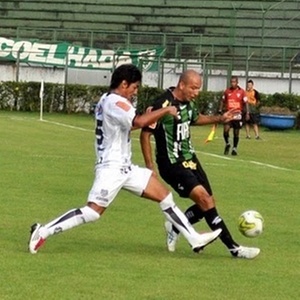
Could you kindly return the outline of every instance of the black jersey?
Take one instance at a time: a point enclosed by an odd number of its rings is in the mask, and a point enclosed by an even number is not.
[[[161,118],[153,129],[152,128],[156,142],[156,154],[157,162],[168,162],[172,164],[177,162],[181,162],[191,160],[195,152],[190,139],[190,125],[194,123],[198,118],[199,112],[194,102],[190,101],[183,102],[175,99],[172,93],[172,89],[170,88],[155,101],[153,105],[153,110],[172,105],[177,107],[178,121],[172,115],[167,115]]]

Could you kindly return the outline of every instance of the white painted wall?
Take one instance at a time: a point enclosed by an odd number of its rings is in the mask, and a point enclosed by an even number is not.
[[[281,73],[273,73],[251,72],[249,76],[254,82],[256,89],[262,93],[271,94],[276,92],[281,93],[288,93],[289,89],[289,82],[288,78],[289,74],[285,74],[281,79]],[[21,65],[19,73],[19,81],[41,81],[42,79],[46,82],[59,83],[65,83],[65,70],[58,68]],[[92,70],[92,71],[81,69],[68,69],[68,83],[72,83],[108,86],[111,78],[111,72],[109,71]],[[227,86],[226,70],[215,70],[212,75],[208,75],[208,91],[223,91]],[[166,68],[163,77],[163,88],[175,86],[179,78],[181,70],[174,67],[170,68]],[[17,70],[15,66],[11,65],[0,65],[0,81],[15,81],[17,76]],[[159,76],[157,72],[143,72],[143,84],[150,86],[157,87],[158,85]],[[300,73],[293,73],[292,88],[292,92],[295,94],[300,94]],[[245,88],[245,82],[246,80],[244,71],[237,71],[232,74],[239,76],[239,82],[241,87]],[[200,72],[201,72],[200,66],[193,68]]]
[[[21,65],[19,69],[19,81],[26,81],[24,82],[31,81],[38,82],[42,80],[42,78],[45,82],[58,83],[63,83],[65,74],[64,70],[62,69],[50,67],[31,66],[25,65]],[[17,70],[16,66],[12,65],[0,65],[0,81],[16,81],[17,77]]]

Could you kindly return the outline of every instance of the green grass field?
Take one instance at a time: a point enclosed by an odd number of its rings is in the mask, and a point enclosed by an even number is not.
[[[94,153],[93,118],[89,116],[69,115],[45,115],[46,122],[39,121],[37,114],[0,111],[0,181],[1,191],[0,212],[1,247],[0,264],[1,273],[0,286],[0,299],[208,299],[300,299],[299,285],[300,273],[299,255],[300,169],[300,131],[268,131],[261,129],[262,140],[246,140],[242,129],[238,157],[223,157],[222,127],[218,127],[216,140],[206,145],[204,141],[210,131],[210,127],[193,128],[193,140],[198,156],[209,176],[217,201],[218,209],[236,239],[240,244],[261,247],[261,255],[252,261],[231,258],[224,245],[219,240],[207,247],[203,253],[198,255],[192,252],[184,238],[180,238],[176,253],[168,253],[165,247],[164,219],[157,204],[136,197],[124,191],[119,194],[110,208],[98,222],[82,226],[50,238],[38,254],[32,255],[26,251],[30,225],[36,221],[44,223],[72,208],[79,207],[85,204],[87,194],[93,181]],[[265,231],[259,238],[251,239],[242,236],[237,230],[237,221],[239,214],[248,209],[257,209],[265,218]],[[134,163],[143,165],[138,139],[139,132],[133,132]],[[184,210],[193,202],[174,196],[178,206]],[[207,225],[203,222],[196,226],[199,231],[207,230]],[[74,127],[61,126],[61,122]]]

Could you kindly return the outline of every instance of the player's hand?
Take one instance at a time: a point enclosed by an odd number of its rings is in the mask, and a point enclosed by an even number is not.
[[[146,113],[150,113],[152,110],[153,106],[149,106],[146,110]]]
[[[177,109],[175,106],[168,106],[166,109],[168,110],[168,114],[173,115],[171,116],[175,117],[178,121],[179,117],[177,113],[178,110]]]
[[[236,109],[232,109],[226,112],[222,115],[222,121],[223,123],[227,123],[233,120],[240,120],[241,118],[241,114],[240,110]]]
[[[158,176],[153,163],[149,164],[147,164],[146,167],[147,168],[151,170],[153,174],[154,177],[158,178]]]

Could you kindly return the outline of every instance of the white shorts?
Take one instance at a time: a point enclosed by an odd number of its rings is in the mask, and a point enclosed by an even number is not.
[[[95,177],[93,185],[89,193],[88,198],[88,202],[93,202],[98,205],[104,207],[108,207],[112,202],[120,190],[120,189],[124,189],[129,191],[139,196],[141,196],[147,185],[151,177],[152,171],[146,168],[141,168],[137,166],[133,165],[125,168],[107,167],[96,165],[95,172]]]

